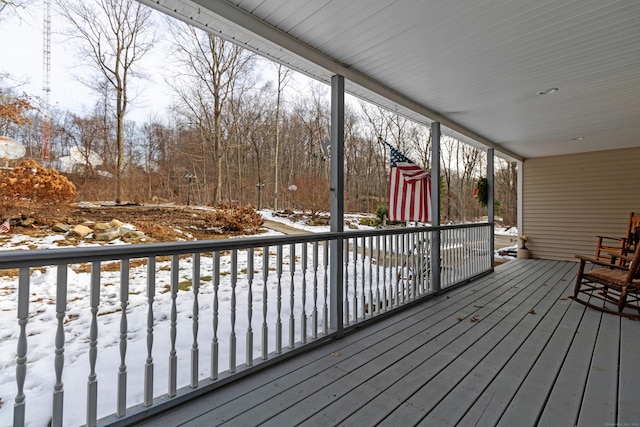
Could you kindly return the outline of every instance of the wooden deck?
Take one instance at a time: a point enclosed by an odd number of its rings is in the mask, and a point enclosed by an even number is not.
[[[146,425],[189,426],[374,426],[440,426],[449,425],[472,426],[575,426],[640,425],[640,400],[638,392],[640,381],[640,322],[602,313],[566,299],[572,290],[576,269],[576,263],[554,261],[516,260],[497,267],[493,274],[439,296],[368,327],[226,386],[150,421]]]

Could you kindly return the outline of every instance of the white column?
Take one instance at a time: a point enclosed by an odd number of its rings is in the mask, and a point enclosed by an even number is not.
[[[490,265],[493,270],[494,264],[494,235],[495,231],[494,218],[495,215],[494,210],[494,187],[495,183],[494,174],[494,148],[487,148],[487,173],[486,171],[487,178],[488,190],[487,209],[488,223],[490,224],[489,245],[489,251],[491,255],[490,260]]]
[[[344,213],[344,76],[336,75],[331,78],[331,144],[330,161],[331,172],[330,195],[330,232],[344,232]],[[330,328],[336,331],[340,335],[343,329],[343,311],[342,307],[343,293],[343,241],[339,239],[331,242],[330,265],[330,293],[331,297],[330,312]]]
[[[431,148],[432,152],[431,157],[431,190],[432,194],[431,207],[432,216],[431,223],[434,227],[440,226],[440,144],[441,134],[439,122],[433,122],[431,126],[431,137],[432,143]],[[434,231],[431,240],[431,289],[436,292],[440,290],[441,286],[440,279],[440,231]]]

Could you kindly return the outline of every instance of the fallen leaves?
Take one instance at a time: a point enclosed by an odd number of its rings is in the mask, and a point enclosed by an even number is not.
[[[477,322],[481,319],[480,318],[474,315],[468,320],[473,323]],[[455,319],[459,321],[465,320],[464,319],[464,317],[459,316]]]

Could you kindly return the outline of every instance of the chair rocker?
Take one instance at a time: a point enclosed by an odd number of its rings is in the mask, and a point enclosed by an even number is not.
[[[636,245],[635,251],[632,257],[611,253],[608,262],[577,255],[580,262],[573,295],[568,297],[577,302],[601,311],[615,314],[637,320],[640,319],[640,245]],[[638,315],[634,312],[625,311],[626,308],[638,310]],[[618,262],[619,258],[624,262]]]

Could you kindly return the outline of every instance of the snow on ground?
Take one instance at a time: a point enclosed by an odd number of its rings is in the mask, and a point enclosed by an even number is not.
[[[296,228],[315,233],[328,232],[330,231],[330,225],[322,226],[309,225],[303,220],[293,220],[288,217],[280,215],[271,210],[261,210],[259,212],[265,220],[269,220],[277,222]],[[375,218],[371,215],[361,214],[345,214],[344,216],[345,230],[354,227],[358,229],[365,230],[375,229],[375,227],[367,226],[360,224],[360,220],[364,218]]]
[[[29,318],[26,328],[28,336],[27,371],[25,387],[28,426],[47,426],[52,406],[52,392],[55,381],[54,360],[54,339],[56,331],[56,268],[34,270],[31,276]],[[91,322],[89,303],[90,276],[76,266],[68,266],[67,310],[64,319],[65,338],[63,379],[65,397],[64,411],[65,425],[80,425],[85,423],[87,378],[89,374],[89,329]],[[98,357],[96,370],[98,382],[99,419],[116,411],[117,374],[120,364],[120,326],[122,318],[119,296],[119,271],[101,273],[100,300],[98,315]],[[146,265],[131,268],[127,322],[127,406],[141,403],[143,399],[143,369],[147,355],[147,324]],[[15,361],[19,330],[16,317],[17,295],[17,276],[0,276],[0,425],[12,425],[14,399],[17,392]],[[169,261],[156,264],[156,293],[153,304],[154,324],[153,358],[155,367],[154,397],[167,393],[168,354],[171,348],[169,326],[171,303]],[[176,348],[178,353],[178,388],[188,385],[190,376],[190,353],[193,343],[193,313],[194,295],[192,291],[180,291],[176,302],[178,315]],[[200,316],[198,339],[201,352],[198,376],[202,380],[210,376],[208,356],[213,334],[212,317],[214,294],[207,269],[213,261],[203,256],[201,260],[202,284],[198,297]],[[250,288],[255,312],[251,325],[254,331],[254,357],[259,357],[262,296],[264,283],[257,277],[252,284],[242,283],[236,288],[235,297],[240,307],[246,307]],[[0,239],[0,250],[10,250],[57,247],[55,242],[64,236],[50,236],[37,239],[19,234],[9,234]],[[225,371],[229,365],[228,352],[224,350],[231,332],[230,322],[220,321],[217,334],[221,341],[220,370]],[[329,231],[329,226],[311,226],[276,215],[269,211],[260,211],[264,218],[313,232]],[[219,297],[220,313],[229,307],[232,298],[229,274],[221,277]],[[244,309],[238,309],[235,331],[242,338],[250,326]],[[191,259],[183,259],[180,266],[180,280],[190,280],[192,268]],[[358,224],[363,215],[345,215],[346,221],[353,227],[371,229]],[[287,304],[282,305],[283,328],[286,332],[291,311]],[[266,282],[271,299],[276,291],[277,279],[273,274]],[[244,339],[238,339],[237,364],[244,363]],[[230,256],[222,256],[221,272],[230,271]],[[238,270],[246,268],[246,252],[239,251]],[[515,236],[517,232],[512,228],[495,231]],[[297,320],[302,316],[301,309],[296,307],[292,316]],[[275,351],[275,340],[270,336],[269,351]],[[275,323],[275,313],[269,313],[268,325]],[[255,268],[261,270],[261,256],[257,256]],[[312,290],[310,286],[306,291],[308,301],[312,300]],[[288,248],[284,247],[284,259],[289,258]],[[295,295],[300,296],[302,289],[295,288]],[[296,279],[300,279],[302,272],[296,272]],[[294,280],[297,287],[303,280]],[[323,303],[321,294],[319,304]]]
[[[495,234],[499,235],[516,236],[518,235],[518,231],[517,227],[496,227],[495,230]]]

